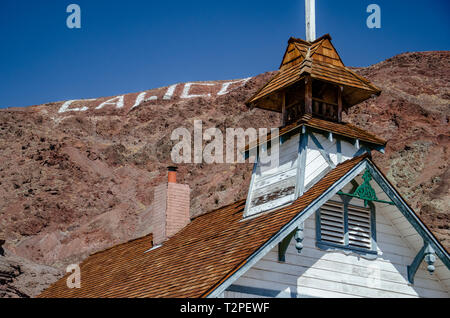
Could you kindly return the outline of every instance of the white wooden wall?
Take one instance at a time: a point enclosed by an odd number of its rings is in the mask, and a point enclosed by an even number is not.
[[[278,262],[278,247],[276,247],[265,256],[236,281],[232,285],[252,287],[283,292],[283,297],[293,293],[298,297],[449,297],[449,289],[446,285],[450,277],[449,270],[445,268],[441,262],[437,262],[437,271],[431,276],[423,263],[417,272],[414,285],[409,284],[407,278],[407,265],[411,264],[420,247],[415,247],[405,239],[404,228],[413,237],[409,223],[394,206],[376,203],[376,228],[377,232],[378,256],[376,260],[369,260],[352,253],[325,251],[316,248],[315,217],[314,213],[305,223],[305,230],[304,249],[298,254],[293,240],[287,250],[285,263]],[[259,297],[255,295],[225,291],[223,297]],[[350,185],[346,185],[345,190],[350,190]],[[379,195],[381,189],[377,188]]]
[[[328,169],[332,169],[325,159],[321,154],[318,148],[311,138],[308,138],[307,153],[305,171],[305,188],[307,189],[311,187],[315,184],[314,180]],[[333,163],[337,166],[338,162],[337,139],[335,138],[331,141],[319,134],[311,134],[314,135],[329,156]],[[355,146],[345,141],[341,140],[341,149],[342,161],[344,161],[353,158],[354,154],[358,151]]]
[[[332,168],[325,159],[314,142],[309,138],[306,151],[306,164],[304,169],[299,169],[298,153],[300,138],[298,133],[279,146],[279,165],[273,168],[267,169],[258,165],[252,177],[252,183],[249,191],[247,215],[253,215],[263,211],[267,211],[289,203],[296,199],[295,194],[295,187],[298,179],[297,174],[298,171],[305,171],[304,176],[300,176],[305,180],[304,184],[306,189],[312,187],[320,176],[327,172]],[[338,164],[337,138],[335,138],[331,141],[319,134],[314,134],[335,165]],[[342,161],[352,158],[358,150],[355,146],[345,141],[341,141],[341,149]],[[284,189],[289,189],[280,195],[275,195],[276,199],[267,200],[276,192],[282,191]]]
[[[252,186],[249,190],[250,194],[248,202],[252,204],[249,208],[248,214],[250,215],[258,213],[262,211],[266,211],[293,201],[295,198],[295,188],[297,176],[298,160],[299,134],[297,134],[279,146],[279,165],[276,167],[268,169],[263,166],[258,165],[253,176]],[[294,191],[290,191],[285,195],[280,196],[275,199],[265,203],[254,205],[254,200],[264,196],[268,196],[275,191],[290,187],[294,187]]]

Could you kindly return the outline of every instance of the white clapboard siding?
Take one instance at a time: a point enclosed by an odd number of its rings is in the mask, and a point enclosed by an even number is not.
[[[310,159],[309,165],[307,162],[305,169],[305,186],[310,187],[312,181],[329,167],[329,165],[325,159],[320,153],[317,149],[308,148],[307,151],[307,155],[306,157],[308,162],[309,157],[310,158],[315,158],[311,160]]]
[[[298,275],[299,266],[303,268],[304,273],[308,276],[318,278],[325,277],[329,280],[345,281],[347,283],[353,283],[358,285],[360,281],[365,281],[364,285],[375,288],[379,288],[383,285],[387,287],[390,286],[396,291],[402,292],[406,294],[411,294],[411,290],[409,286],[405,285],[403,277],[390,273],[382,272],[380,268],[375,266],[370,266],[362,267],[345,265],[334,262],[323,262],[304,258],[294,265],[290,264],[281,264],[287,266],[279,266],[281,263],[267,262],[263,261],[254,268],[263,271],[268,271],[281,270],[281,273],[287,273],[291,275]],[[416,282],[414,287],[422,289],[430,295],[435,291],[441,288],[440,284],[436,281],[426,281],[419,279],[419,284]],[[441,292],[437,294],[442,296]]]
[[[294,153],[296,154],[282,154],[279,159],[278,165],[277,166],[275,161],[273,166],[269,165],[271,164],[263,165],[258,164],[258,169],[257,167],[256,175],[258,178],[262,178],[273,175],[278,174],[293,168],[293,167],[297,166],[297,163],[298,153]]]
[[[392,227],[397,235],[402,238],[402,240],[411,251],[419,251],[423,246],[423,239],[403,215],[397,207],[391,205],[376,203],[377,210],[382,217],[387,221],[391,223]],[[433,276],[444,280],[446,276],[450,276],[450,271],[446,268],[438,258],[435,264],[436,269]],[[377,183],[373,182],[373,186],[378,197],[384,200],[390,200],[382,190]],[[443,281],[443,285],[450,291],[450,285]],[[413,252],[413,256],[415,256],[417,252]],[[442,264],[442,266],[438,265]]]
[[[358,150],[354,145],[350,143],[345,141],[341,141],[341,151],[343,158],[343,160],[346,160],[354,157],[354,155]]]
[[[326,170],[331,168],[328,163],[320,152],[318,146],[313,142],[312,138],[308,138],[307,153],[306,158],[305,175],[305,179],[304,183],[306,188],[310,188],[313,184],[312,182],[321,174],[325,172]],[[313,134],[322,146],[323,147],[323,151],[329,154],[335,153],[337,152],[336,143],[335,139],[331,142],[320,134]],[[337,155],[336,155],[334,164],[337,164]]]
[[[335,252],[331,253],[317,249],[317,247],[305,246],[300,255],[294,247],[289,246],[286,255],[286,264],[299,264],[304,258],[308,259],[308,258],[312,259],[315,263],[319,263],[319,261],[328,261],[339,266],[339,264],[344,264],[350,266],[350,268],[357,266],[368,268],[372,267],[374,263],[373,260],[364,259],[354,254],[350,254],[348,255],[343,252]],[[402,280],[405,280],[407,276],[407,268],[401,264],[380,258],[376,262],[377,267],[384,272],[389,272],[397,274],[400,274]],[[416,274],[416,278],[423,278],[430,281],[438,281],[438,277],[435,275],[430,275],[425,269],[424,271],[420,271]],[[273,254],[267,258],[272,261],[276,261],[277,251],[273,250],[268,254]]]
[[[297,286],[295,283],[287,284],[281,282],[264,280],[241,276],[233,285],[250,287],[277,291],[281,294],[292,293],[292,291],[296,292]]]
[[[295,199],[295,189],[299,179],[303,179],[303,183],[306,190],[312,187],[318,179],[332,169],[332,168],[312,139],[308,138],[306,149],[305,167],[299,167],[299,150],[300,134],[296,134],[281,144],[279,146],[278,166],[259,164],[256,168],[253,177],[252,185],[249,191],[249,197],[247,211],[247,215],[251,215],[270,210],[289,203]],[[322,146],[324,152],[328,154],[332,162],[336,165],[338,164],[337,141],[337,137],[330,141],[321,134],[313,134]],[[346,160],[352,157],[357,150],[352,144],[341,140],[341,150],[342,160]],[[297,176],[298,171],[302,171],[304,176]],[[289,189],[285,191],[279,191],[283,189]]]
[[[287,141],[279,146],[278,162],[278,166],[273,166],[275,167],[268,168],[264,165],[258,168],[257,174],[262,176],[271,175],[275,173],[289,169],[296,165],[296,161],[298,156],[299,140],[299,136],[297,135],[291,138]]]
[[[252,188],[250,190],[248,215],[252,215],[264,211],[270,210],[289,203],[295,199],[295,189],[297,181],[298,159],[299,135],[296,135],[280,145],[279,160],[279,165],[275,167],[269,168],[264,166],[258,165],[253,178]]]
[[[257,189],[262,188],[288,178],[295,177],[296,177],[297,173],[297,167],[295,166],[288,170],[280,173],[278,174],[274,174],[263,177],[257,177],[254,182],[254,188]]]
[[[331,169],[331,167],[322,155],[314,142],[309,137],[308,143],[305,170],[305,187],[309,188],[313,185],[313,181],[317,181],[317,177]],[[313,134],[322,146],[325,153],[329,155],[332,162],[336,165],[338,164],[337,145],[335,137],[331,143],[327,138],[319,134]],[[347,142],[341,140],[341,150],[342,160],[344,161],[353,157],[357,150],[354,146]]]
[[[286,297],[286,291],[292,291],[298,297],[449,297],[450,273],[440,261],[436,262],[436,273],[431,275],[426,271],[426,266],[423,262],[416,273],[414,285],[409,284],[407,278],[407,265],[411,264],[418,251],[402,235],[401,231],[392,223],[391,218],[395,217],[399,226],[408,220],[399,220],[399,214],[395,207],[386,204],[376,203],[376,225],[378,257],[374,260],[366,259],[357,254],[346,251],[326,251],[316,248],[315,214],[304,222],[304,233],[303,248],[300,254],[296,251],[294,239],[291,241],[286,253],[286,263],[278,262],[278,247],[274,248],[235,282],[233,284],[243,286],[280,291]],[[355,213],[355,221],[363,221],[365,216]],[[334,196],[332,200],[339,200],[339,196]],[[355,209],[359,213],[365,209]],[[244,297],[253,297],[247,293]],[[443,273],[440,277],[438,271]]]
[[[309,286],[329,286],[331,291],[352,290],[352,291],[359,290],[367,297],[392,297],[396,295],[402,297],[409,296],[416,297],[420,294],[425,297],[447,297],[447,292],[417,287],[413,289],[406,284],[388,281],[380,279],[381,272],[376,268],[369,268],[370,272],[365,276],[357,275],[353,272],[348,273],[336,272],[333,270],[325,270],[319,269],[314,266],[308,268],[304,268],[297,266],[290,272],[283,269],[272,266],[269,268],[261,268],[256,267],[244,277],[290,284],[297,282],[301,287],[301,283],[310,280],[316,281],[315,285],[306,285]],[[282,267],[290,267],[288,265]]]
[[[367,297],[393,297],[400,295],[388,289],[384,292],[362,284],[355,284],[337,280],[335,276],[340,277],[331,272],[325,277],[316,277],[316,275],[309,275],[305,272],[299,278],[297,275],[293,275],[271,271],[264,271],[256,269],[250,272],[250,270],[246,276],[242,277],[247,280],[251,279],[255,282],[264,281],[270,284],[276,284],[297,289],[302,292],[301,286],[304,285],[308,287],[314,287],[320,289],[349,295],[358,296],[363,295]],[[407,294],[402,296],[416,297],[414,294],[410,295]]]
[[[272,183],[271,184],[256,188],[256,186],[252,197],[254,199],[255,199],[262,196],[291,187],[295,189],[296,181],[296,175],[282,179]]]
[[[247,294],[238,292],[230,291],[224,291],[223,296],[218,298],[270,298],[264,296]]]
[[[282,295],[291,294],[295,293],[298,298],[309,298],[313,297],[318,298],[325,298],[323,297],[332,298],[350,298],[348,297],[356,298],[352,295],[338,292],[334,292],[326,289],[321,289],[321,285],[310,287],[301,287],[301,289],[295,281],[289,284],[285,284],[277,282],[267,281],[263,281],[259,279],[250,278],[246,277],[242,277],[239,281],[239,284],[252,287],[271,290],[276,290],[281,291],[280,294]],[[253,298],[253,295],[246,294],[243,298]]]
[[[337,151],[337,143],[335,138],[333,138],[333,141],[329,141],[329,139],[320,134],[313,134],[322,146],[325,152],[329,155],[332,162],[336,165],[338,164]],[[308,142],[312,142],[311,140]]]
[[[389,266],[389,263],[373,264],[374,263],[362,264],[358,262],[345,262],[333,260],[329,260],[325,258],[317,260],[316,258],[294,253],[288,253],[285,264],[273,264],[276,260],[263,260],[254,268],[268,269],[277,267],[280,270],[284,270],[294,275],[298,269],[298,266],[303,266],[306,272],[310,267],[333,272],[337,275],[344,274],[356,274],[362,278],[371,279],[375,272],[381,281],[383,281],[404,284],[405,278],[408,276],[406,270],[399,272],[395,266]],[[427,274],[428,276],[419,277],[421,275],[415,277],[415,286],[427,289],[440,290],[441,286],[439,282],[436,278]],[[434,280],[427,278],[435,278]]]

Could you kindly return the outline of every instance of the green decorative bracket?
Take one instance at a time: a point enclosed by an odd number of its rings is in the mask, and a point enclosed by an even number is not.
[[[285,255],[288,247],[293,236],[296,242],[295,246],[299,254],[303,248],[303,244],[302,242],[304,238],[304,225],[302,224],[299,226],[282,240],[279,244],[278,247],[278,261],[283,262],[285,262]]]
[[[414,277],[423,259],[428,264],[427,269],[430,273],[431,274],[435,271],[435,267],[434,264],[436,260],[436,257],[434,249],[432,248],[430,244],[424,244],[423,248],[422,248],[416,256],[412,263],[412,264],[407,266],[408,280],[412,285],[414,282]]]
[[[355,197],[364,200],[364,204],[366,208],[369,202],[370,201],[371,201],[389,204],[391,205],[395,205],[393,202],[389,201],[379,200],[376,195],[375,191],[372,187],[370,183],[372,179],[372,175],[371,175],[369,170],[367,169],[366,169],[362,177],[364,181],[361,185],[359,185],[353,193],[345,193],[341,191],[337,192],[339,193],[337,194],[350,196]]]

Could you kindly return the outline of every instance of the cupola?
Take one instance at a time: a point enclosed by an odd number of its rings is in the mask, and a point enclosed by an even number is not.
[[[313,15],[315,6],[308,6],[312,1],[307,1],[307,41],[291,37],[288,42],[278,73],[246,102],[247,106],[281,113],[282,125],[276,135],[272,134],[266,139],[247,145],[244,152],[246,156],[257,155],[247,199],[244,218],[263,212],[267,212],[289,204],[301,196],[324,176],[342,162],[373,150],[384,151],[385,141],[351,124],[342,122],[342,112],[353,106],[381,93],[379,89],[368,80],[346,67],[332,43],[332,37],[328,34],[314,40],[315,32],[314,17],[308,17],[308,13]],[[269,157],[278,159],[275,165],[262,163],[261,157],[266,151],[271,153]]]
[[[318,118],[335,122],[342,122],[342,111],[346,111],[351,107],[369,98],[380,94],[381,90],[361,76],[345,66],[331,41],[331,36],[327,34],[311,42],[291,37],[282,60],[279,71],[276,75],[253,96],[247,102],[247,106],[260,108],[281,113],[284,125],[292,123],[306,114]]]

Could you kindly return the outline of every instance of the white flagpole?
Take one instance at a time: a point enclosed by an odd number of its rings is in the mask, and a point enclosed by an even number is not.
[[[305,10],[306,20],[305,18],[306,24],[306,40],[310,42],[314,41],[316,39],[316,35],[315,14],[315,0],[305,0]]]

